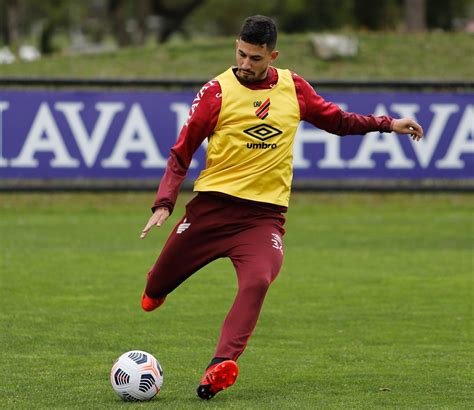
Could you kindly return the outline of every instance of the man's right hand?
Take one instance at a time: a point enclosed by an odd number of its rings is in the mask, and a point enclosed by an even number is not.
[[[161,227],[162,224],[166,221],[170,214],[167,208],[161,207],[155,210],[153,214],[148,221],[148,222],[145,226],[140,236],[140,239],[144,239],[150,230],[153,226]]]

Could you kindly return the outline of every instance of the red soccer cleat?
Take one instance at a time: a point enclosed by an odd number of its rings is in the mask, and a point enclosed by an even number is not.
[[[165,302],[166,297],[159,298],[155,299],[148,297],[145,292],[144,292],[142,296],[141,305],[143,310],[147,312],[150,312],[154,310],[160,306]]]
[[[207,369],[197,389],[198,396],[202,399],[208,400],[214,397],[218,392],[227,388],[233,385],[237,378],[239,370],[236,362],[232,360],[227,360],[213,365]]]

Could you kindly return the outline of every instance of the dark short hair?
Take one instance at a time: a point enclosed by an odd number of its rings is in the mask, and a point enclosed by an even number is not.
[[[273,50],[275,48],[277,39],[277,29],[273,20],[268,17],[261,15],[256,15],[246,18],[240,30],[239,37],[242,40],[248,43],[256,45],[266,45],[269,50]]]

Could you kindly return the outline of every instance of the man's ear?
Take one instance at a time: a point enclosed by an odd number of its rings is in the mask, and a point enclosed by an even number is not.
[[[277,50],[275,50],[271,52],[271,59],[272,63],[279,55],[279,51]]]

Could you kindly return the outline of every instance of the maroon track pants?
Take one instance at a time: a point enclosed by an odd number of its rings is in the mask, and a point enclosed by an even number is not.
[[[186,205],[186,211],[184,216],[171,232],[159,257],[150,271],[145,292],[149,297],[158,298],[166,296],[190,276],[212,261],[224,257],[229,257],[235,267],[238,279],[238,291],[233,304],[224,322],[214,357],[230,358],[236,360],[243,351],[256,324],[267,290],[280,271],[283,259],[283,248],[282,237],[285,231],[283,227],[285,219],[281,213],[216,195],[200,193]]]

